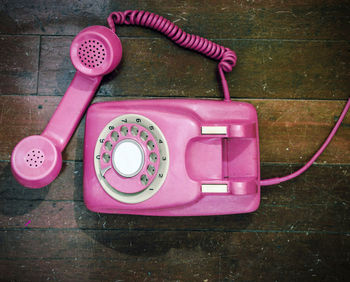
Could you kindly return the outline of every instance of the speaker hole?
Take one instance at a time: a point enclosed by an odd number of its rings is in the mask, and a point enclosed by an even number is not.
[[[150,156],[150,161],[154,163],[157,161],[157,154],[155,153],[151,153]]]
[[[144,131],[142,131],[140,135],[140,138],[144,141],[146,141],[148,138],[148,134]]]
[[[111,142],[109,141],[108,140],[105,144],[105,148],[109,151],[111,151],[113,146]]]
[[[151,140],[147,142],[147,147],[150,151],[154,150],[155,146],[153,142],[153,140],[152,142]]]
[[[116,142],[119,138],[119,134],[117,132],[113,131],[111,135],[111,137],[112,141]]]
[[[122,126],[120,130],[120,131],[123,136],[126,136],[128,133],[128,128],[126,126]]]
[[[131,132],[133,136],[137,136],[139,131],[139,130],[136,126],[132,126],[131,128]]]
[[[151,165],[148,165],[147,170],[150,175],[153,175],[155,172],[155,167]]]
[[[106,153],[103,154],[103,159],[105,163],[108,163],[110,160],[110,155]]]
[[[147,176],[146,175],[142,175],[140,181],[141,179],[141,183],[144,185],[147,185],[148,181],[149,181]]]

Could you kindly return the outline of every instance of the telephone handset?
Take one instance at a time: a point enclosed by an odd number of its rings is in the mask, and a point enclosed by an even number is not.
[[[12,153],[11,158],[11,169],[18,182],[24,186],[31,188],[40,188],[49,184],[57,177],[61,169],[62,163],[62,153],[75,130],[101,81],[102,77],[115,69],[121,60],[122,52],[122,47],[119,38],[109,28],[101,26],[91,26],[81,31],[74,39],[71,46],[70,51],[71,60],[77,71],[72,81],[55,112],[42,134],[30,136],[25,138],[17,144]]]
[[[258,208],[260,200],[260,186],[274,184],[291,179],[305,171],[322,152],[334,135],[350,106],[349,100],[335,127],[326,141],[310,162],[290,176],[265,180],[260,180],[260,172],[258,122],[255,108],[251,104],[231,101],[224,73],[232,70],[236,63],[236,54],[231,50],[198,36],[188,34],[165,18],[152,13],[141,11],[112,12],[108,19],[109,28],[98,26],[89,27],[80,32],[73,41],[70,51],[72,63],[78,71],[52,118],[42,134],[25,138],[15,148],[11,157],[11,165],[14,176],[22,185],[32,188],[40,188],[52,182],[58,176],[62,162],[61,153],[72,135],[103,76],[116,68],[121,59],[122,49],[119,39],[115,34],[115,24],[139,25],[154,29],[164,34],[180,46],[194,50],[219,61],[218,67],[224,94],[224,101],[179,99],[138,100],[115,102],[103,102],[92,105],[88,110],[86,119],[84,153],[84,200],[87,207],[96,212],[169,216],[214,215],[252,212]]]

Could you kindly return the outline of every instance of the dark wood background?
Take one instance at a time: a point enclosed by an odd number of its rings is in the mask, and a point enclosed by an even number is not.
[[[207,37],[237,51],[238,65],[227,77],[232,97],[252,103],[258,110],[261,143],[262,179],[290,173],[311,157],[334,125],[350,92],[350,4],[345,1],[328,0],[262,1],[208,1],[162,1],[62,0],[12,1],[1,0],[0,17],[0,281],[7,281],[250,281],[345,281],[350,274],[350,141],[350,114],[345,120],[331,144],[310,170],[296,179],[279,185],[263,188],[261,207],[252,214],[205,217],[153,217],[95,214],[85,208],[82,196],[82,159],[84,119],[65,151],[63,169],[59,177],[50,186],[37,190],[25,189],[16,183],[10,172],[10,155],[15,144],[27,135],[40,134],[59,102],[74,74],[69,55],[70,44],[75,34],[88,25],[106,24],[106,18],[111,11],[138,9],[153,11],[174,21],[187,32]],[[136,27],[117,27],[123,46],[123,61],[115,72],[105,77],[94,101],[160,97],[222,98],[216,72],[217,62],[178,47],[156,32]]]

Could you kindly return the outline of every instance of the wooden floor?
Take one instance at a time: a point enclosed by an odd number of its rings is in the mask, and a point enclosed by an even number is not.
[[[346,281],[350,274],[350,119],[349,114],[329,147],[310,170],[296,179],[279,185],[263,188],[260,208],[252,214],[205,217],[151,217],[97,214],[87,211],[82,196],[83,165],[82,160],[84,119],[63,154],[64,160],[62,173],[51,185],[39,190],[25,189],[15,182],[10,171],[10,155],[15,144],[27,135],[40,134],[54,111],[74,74],[69,55],[70,44],[75,34],[88,25],[106,24],[106,18],[111,11],[137,9],[153,11],[174,21],[185,30],[211,39],[235,50],[238,56],[238,65],[227,77],[232,97],[252,103],[257,108],[259,120],[262,178],[281,176],[292,172],[309,159],[326,137],[337,119],[350,92],[350,5],[339,1],[276,1],[160,1],[32,0],[3,1],[0,5],[0,260],[0,281],[261,281]],[[124,51],[122,63],[115,72],[105,77],[94,101],[160,97],[222,98],[217,81],[216,62],[176,46],[158,33],[138,27],[118,27],[117,32],[121,39]]]

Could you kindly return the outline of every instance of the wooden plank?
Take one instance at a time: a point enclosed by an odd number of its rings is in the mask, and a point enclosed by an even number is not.
[[[39,36],[8,36],[2,35],[0,38],[0,51],[1,55],[0,74],[0,95],[5,94],[33,94],[37,92],[38,59],[39,59]]]
[[[238,55],[238,66],[227,77],[232,96],[251,103],[258,109],[263,179],[289,174],[306,162],[321,144],[337,120],[350,92],[349,68],[350,4],[339,0],[316,1],[312,0],[280,1],[194,1],[121,1],[65,0],[11,1],[3,0],[0,5],[0,50],[2,55],[0,75],[0,281],[7,281],[208,281],[345,281],[350,275],[349,261],[350,253],[350,212],[350,117],[349,113],[330,146],[312,168],[294,180],[271,187],[262,187],[260,209],[250,214],[206,217],[157,217],[99,214],[88,211],[83,203],[83,151],[84,119],[63,154],[64,163],[59,177],[44,189],[25,189],[14,180],[10,167],[10,154],[16,143],[26,136],[41,133],[57,106],[75,72],[70,62],[69,47],[74,35],[86,26],[105,23],[106,16],[113,10],[138,9],[151,10],[177,22],[184,30],[207,37],[235,50]],[[139,27],[117,27],[123,46],[123,60],[117,70],[105,77],[94,101],[109,101],[125,99],[167,97],[222,98],[216,75],[217,62],[178,47],[156,32]]]
[[[341,114],[341,107],[335,110],[333,102],[319,101],[279,101],[275,103],[271,100],[256,100],[251,102],[257,107],[259,123],[260,137],[261,162],[268,162],[306,163],[310,159],[323,143],[333,127],[335,122]],[[348,114],[344,122],[329,146],[316,162],[319,163],[329,163],[328,159],[332,159],[331,163],[350,163],[347,161],[343,162],[342,159],[349,160],[350,154],[350,141],[349,128],[350,115]],[[339,152],[335,147],[339,148]]]
[[[204,217],[151,217],[124,215],[113,215],[99,214],[88,211],[84,205],[82,193],[83,188],[82,179],[82,162],[75,163],[65,163],[61,174],[50,186],[42,189],[26,189],[16,183],[12,176],[9,163],[0,163],[0,171],[4,171],[0,178],[0,229],[24,228],[26,223],[31,219],[30,228],[62,228],[136,230],[215,230],[226,231],[253,230],[266,230],[300,232],[326,231],[331,232],[349,232],[350,214],[349,216],[350,186],[350,166],[315,166],[295,180],[271,187],[262,187],[261,204],[259,210],[251,214]],[[263,165],[262,170],[262,178],[284,175],[295,171],[296,167]]]
[[[5,228],[9,230],[19,228],[23,229],[30,219],[29,228],[53,228],[108,229],[125,230],[167,230],[174,231],[185,230],[189,231],[196,230],[204,231],[208,230],[238,232],[244,230],[253,231],[308,232],[342,232],[350,234],[349,225],[350,221],[349,214],[348,198],[344,201],[335,203],[293,207],[280,205],[262,205],[257,211],[251,214],[205,217],[168,218],[146,217],[125,215],[112,215],[98,214],[88,211],[82,202],[42,201],[44,202],[16,200],[1,200],[0,228]],[[343,203],[347,204],[343,208]]]
[[[226,75],[232,96],[238,98],[287,98],[318,99],[347,99],[350,93],[349,42],[342,41],[338,42],[313,41],[249,40],[221,40],[220,43],[237,51],[238,63],[233,72]],[[200,97],[221,98],[222,94],[217,75],[217,62],[193,52],[180,48],[164,38],[154,39],[144,39],[122,38],[123,52],[123,60],[116,71],[105,77],[99,90],[97,96],[183,97]],[[75,70],[70,61],[69,50],[73,37],[42,37],[38,94],[43,95],[63,95],[74,75]]]
[[[28,205],[32,205],[31,209],[37,208],[43,200],[52,201],[83,201],[83,162],[63,162],[62,169],[57,179],[50,185],[40,189],[27,189],[17,183],[12,174],[11,169],[10,162],[0,162],[0,193],[5,200],[22,200],[33,201]],[[16,211],[20,214],[25,214],[22,212]]]
[[[7,244],[1,245],[2,251],[0,270],[5,280],[37,281],[47,280],[76,281],[78,276],[80,281],[142,281],[146,280],[157,281],[221,281],[232,280],[255,281],[258,276],[261,281],[283,281],[287,276],[290,281],[345,281],[349,274],[348,261],[350,243],[348,236],[339,234],[271,233],[246,232],[241,233],[221,232],[173,232],[155,231],[147,232],[99,230],[26,230],[22,231],[0,231],[0,239]]]
[[[2,129],[0,132],[0,140],[3,141],[1,148],[0,159],[5,160],[9,160],[12,151],[14,147],[20,140],[26,136],[31,135],[41,134],[54,112],[62,97],[49,97],[27,96],[0,96],[0,107],[1,111],[0,120],[0,124]],[[72,137],[72,139],[63,154],[63,159],[78,159],[82,157],[83,142],[82,144],[84,126],[82,122]]]
[[[261,157],[261,162],[278,163],[305,163],[317,150],[332,129],[344,106],[344,101],[326,101],[280,100],[253,99],[255,100],[243,100],[252,103],[257,109],[259,121]],[[0,101],[0,125],[2,129],[0,133],[0,160],[8,160],[15,145],[23,138],[29,135],[38,134],[42,132],[58,104],[61,98],[49,96],[1,96]],[[341,127],[329,146],[317,161],[318,163],[339,164],[343,163],[350,164],[350,115],[347,115]],[[63,155],[64,160],[82,160],[83,151],[84,120],[78,128]],[[100,97],[94,101],[117,100],[112,98]]]
[[[305,1],[301,0],[289,2],[275,0],[271,1],[238,1],[222,0],[214,4],[210,1],[178,1],[171,3],[158,0],[144,1],[103,1],[97,2],[93,0],[82,1],[46,1],[42,0],[31,2],[21,0],[19,1],[3,1],[1,5],[1,33],[72,35],[77,33],[86,26],[99,24],[105,25],[108,14],[113,11],[120,11],[132,9],[146,10],[160,14],[175,22],[186,31],[211,38],[276,38],[299,39],[332,39],[349,40],[350,36],[349,15],[349,4],[342,1],[325,1],[321,3],[311,0]],[[142,30],[142,28],[119,28],[117,33],[123,36],[154,36],[154,32]]]
[[[270,206],[309,207],[320,205],[326,206],[336,204],[346,207],[347,203],[346,201],[350,196],[350,191],[348,188],[350,180],[349,176],[350,170],[349,165],[339,165],[335,166],[321,165],[314,165],[305,173],[293,180],[269,187],[262,187],[262,191],[261,200],[263,205]],[[40,189],[25,189],[15,181],[11,173],[10,162],[0,162],[0,192],[3,200],[18,200],[38,202],[46,201],[83,201],[83,162],[64,162],[61,172],[58,178],[47,187]],[[287,175],[297,170],[301,165],[277,165],[265,163],[261,165],[261,178],[265,179],[274,177]]]

